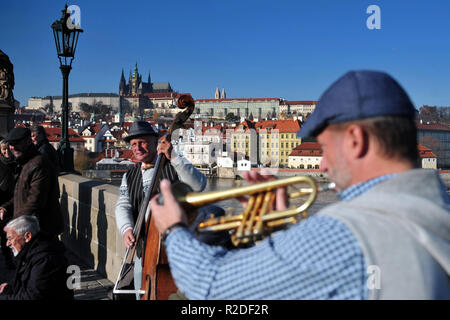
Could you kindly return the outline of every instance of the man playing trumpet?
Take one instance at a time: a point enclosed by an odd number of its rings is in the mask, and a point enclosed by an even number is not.
[[[178,287],[189,299],[450,299],[450,200],[436,171],[418,169],[417,135],[414,120],[416,111],[406,93],[394,79],[382,72],[357,71],[348,73],[336,81],[324,92],[315,110],[300,131],[300,135],[316,137],[323,150],[322,169],[337,186],[340,201],[321,210],[317,214],[290,228],[273,234],[252,248],[228,251],[221,247],[213,247],[200,243],[179,223],[187,220],[186,216],[172,195],[169,181],[162,181],[161,190],[165,200],[163,206],[158,205],[155,197],[151,202],[154,217],[159,231],[165,235],[165,244],[173,276]],[[278,208],[285,207],[284,197],[278,194]],[[246,178],[253,182],[264,178],[257,175],[250,175]]]

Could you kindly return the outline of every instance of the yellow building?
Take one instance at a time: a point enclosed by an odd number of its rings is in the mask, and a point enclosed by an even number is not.
[[[250,160],[252,164],[256,164],[258,160],[258,151],[257,134],[254,127],[254,123],[249,120],[245,120],[238,125],[234,130],[231,135],[231,139],[232,143],[231,147],[231,151],[237,153],[238,158],[244,157],[249,160]]]
[[[288,158],[291,151],[301,143],[301,139],[297,137],[297,133],[300,129],[300,122],[297,120],[267,120],[263,121],[260,121],[255,124],[256,131],[258,132],[259,138],[259,160],[261,164],[270,167],[288,167]]]

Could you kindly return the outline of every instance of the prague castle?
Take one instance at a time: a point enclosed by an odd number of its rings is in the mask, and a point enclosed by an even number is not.
[[[129,72],[128,84],[126,81],[123,69],[119,84],[120,108],[120,113],[122,114],[128,112],[138,115],[142,115],[145,109],[160,109],[167,110],[170,108],[174,108],[179,94],[173,90],[169,82],[152,82],[151,79],[150,72],[148,75],[147,82],[144,82],[140,73],[136,62],[133,72]]]
[[[149,93],[168,93],[173,91],[169,82],[158,82],[152,83],[151,80],[150,73],[149,71],[147,83],[142,81],[142,75],[138,72],[137,62],[133,72],[130,71],[128,84],[126,83],[123,68],[119,85],[119,96],[131,96],[135,97],[141,95]]]

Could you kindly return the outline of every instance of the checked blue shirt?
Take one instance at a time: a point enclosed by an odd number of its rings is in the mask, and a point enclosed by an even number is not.
[[[287,230],[276,232],[257,245],[250,248],[230,251],[218,246],[210,246],[200,242],[185,228],[179,228],[170,233],[165,242],[166,249],[169,259],[172,274],[179,289],[190,299],[250,299],[254,300],[263,299],[367,299],[369,294],[366,284],[367,280],[366,264],[359,244],[353,234],[342,222],[327,216],[313,216]],[[379,177],[353,186],[338,194],[342,201],[348,201],[365,192],[375,185],[391,177],[391,175]]]

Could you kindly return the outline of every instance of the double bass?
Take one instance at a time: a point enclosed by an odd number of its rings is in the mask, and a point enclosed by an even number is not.
[[[169,296],[178,290],[171,275],[167,256],[158,231],[155,225],[154,219],[151,218],[151,209],[146,224],[145,241],[142,258],[142,279],[141,292],[144,292],[140,300],[167,300]],[[195,105],[194,101],[190,95],[182,95],[178,100],[178,107],[185,110],[177,114],[166,135],[166,139],[170,142],[173,131],[184,127],[184,123],[190,116],[194,110]],[[159,154],[155,166],[154,176],[152,178],[149,194],[154,195],[160,180],[161,170],[167,160],[164,154]]]
[[[136,223],[133,230],[133,235],[135,239],[135,245],[127,249],[125,255],[116,283],[113,290],[113,295],[126,294],[141,294],[141,300],[164,300],[168,299],[169,295],[176,292],[177,288],[171,275],[167,257],[161,239],[160,235],[154,224],[150,210],[146,222],[145,218],[150,199],[156,194],[161,176],[162,171],[168,159],[163,153],[159,154],[155,163],[154,171],[149,190],[145,195],[141,205]],[[165,140],[170,141],[172,135],[175,130],[183,128],[185,123],[193,112],[195,107],[194,99],[189,95],[181,95],[178,99],[177,104],[179,109],[184,109],[184,111],[178,113],[168,130]],[[136,252],[137,243],[142,243],[142,283],[141,288],[134,288],[137,290],[127,290],[119,289],[121,283],[132,274],[133,259]]]

